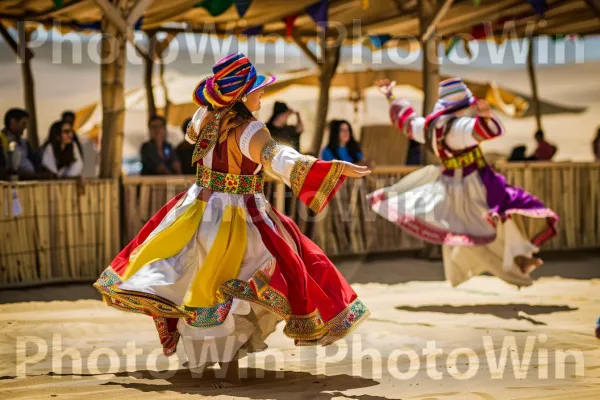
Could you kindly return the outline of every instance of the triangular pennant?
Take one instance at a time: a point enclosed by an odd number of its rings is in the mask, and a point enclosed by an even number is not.
[[[391,38],[391,35],[387,34],[383,34],[379,35],[369,35],[369,39],[372,45],[375,49],[379,49],[383,47],[387,41],[388,42]]]
[[[547,10],[547,4],[545,0],[527,0],[531,5],[536,14],[540,15],[544,15],[544,14]]]
[[[193,6],[196,8],[203,8],[207,10],[211,16],[215,17],[222,14],[233,5],[233,0],[204,0]]]
[[[446,46],[445,54],[447,58],[449,55],[459,42],[460,41],[459,37],[455,36],[452,36]]]
[[[297,19],[298,15],[291,15],[293,16],[288,16],[283,18],[283,22],[285,23],[286,27],[286,36],[291,38],[292,34],[295,20]]]
[[[143,24],[143,22],[144,16],[140,17],[134,26],[134,30],[140,30]]]
[[[62,8],[64,4],[64,0],[53,0],[54,7],[57,9]]]
[[[257,25],[259,26],[255,26],[247,28],[243,33],[244,35],[251,36],[259,35],[261,32],[263,28],[263,25]]]
[[[480,4],[480,0],[473,0],[473,2],[474,6],[478,7]]]
[[[326,30],[328,23],[328,0],[322,0],[317,3],[310,6],[306,9],[307,14],[314,20],[316,24]]]
[[[369,0],[362,0],[362,9],[365,10],[369,8]]]
[[[240,18],[243,18],[248,10],[252,2],[252,0],[234,0],[234,3],[239,14]]]

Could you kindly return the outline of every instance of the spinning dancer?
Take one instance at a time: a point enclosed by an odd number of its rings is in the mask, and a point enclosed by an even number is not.
[[[543,262],[534,256],[540,245],[556,234],[557,215],[539,200],[519,187],[508,185],[504,177],[496,172],[486,163],[479,145],[483,141],[503,135],[503,128],[491,112],[487,102],[473,97],[470,91],[460,79],[454,78],[440,83],[439,98],[432,113],[425,118],[417,116],[409,102],[403,99],[395,100],[392,95],[393,82],[382,80],[375,82],[390,101],[390,113],[393,124],[411,139],[427,145],[441,161],[441,166],[430,165],[413,172],[392,186],[378,190],[368,196],[373,210],[385,218],[425,241],[443,245],[443,259],[446,278],[455,286],[486,271],[516,286],[527,286],[532,284],[531,272]],[[529,238],[520,225],[521,217],[535,218],[538,231]],[[475,116],[469,116],[474,110]]]
[[[222,383],[239,381],[237,362],[241,350],[247,353],[266,349],[265,340],[280,319],[286,321],[284,333],[299,345],[327,345],[345,336],[368,316],[368,311],[332,263],[318,247],[300,232],[294,222],[270,206],[263,195],[263,168],[281,178],[303,202],[316,212],[320,212],[339,188],[346,177],[362,177],[371,172],[366,168],[340,161],[326,162],[301,154],[289,147],[276,144],[263,124],[255,119],[251,113],[259,109],[264,87],[273,82],[275,78],[259,75],[247,57],[240,53],[227,56],[214,65],[212,76],[200,82],[192,94],[199,107],[187,129],[186,139],[195,146],[192,162],[197,165],[197,183],[171,200],[151,218],[139,233],[111,263],[95,284],[107,304],[123,310],[146,314],[153,318],[165,355],[173,355],[181,335],[191,370],[199,371],[209,363],[219,362],[228,373]]]

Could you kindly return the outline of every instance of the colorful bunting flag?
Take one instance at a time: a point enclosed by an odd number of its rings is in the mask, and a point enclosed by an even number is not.
[[[62,8],[64,4],[64,0],[53,0],[54,7],[57,9]]]
[[[257,25],[259,26],[255,26],[247,28],[243,33],[244,35],[251,36],[259,35],[262,31],[263,27],[263,25]]]
[[[142,17],[144,16],[140,17],[134,26],[134,30],[140,30],[142,26],[144,17]]]
[[[194,5],[194,8],[204,8],[208,11],[210,15],[214,17],[218,16],[222,14],[233,5],[233,0],[204,0]]]
[[[369,0],[362,0],[362,9],[365,10],[369,8]]]
[[[545,0],[527,0],[531,5],[536,14],[540,15],[544,15],[544,14],[547,10],[547,4]]]
[[[480,4],[480,0],[473,0],[473,2],[474,6],[478,7]]]
[[[283,18],[283,22],[285,23],[286,27],[286,35],[287,37],[291,37],[292,35],[294,24],[295,21],[298,16],[299,15],[294,15],[290,16]]]
[[[243,18],[248,10],[252,2],[252,0],[234,0],[234,3],[239,14],[240,18]]]
[[[323,27],[321,28],[326,29],[328,24],[328,0],[320,0],[319,2],[308,7],[306,9],[307,14],[314,20],[317,25]]]
[[[445,54],[447,58],[449,55],[456,46],[460,41],[460,38],[457,36],[452,36],[446,46]]]
[[[391,35],[387,34],[383,34],[379,35],[369,35],[369,39],[372,45],[375,49],[379,49],[383,47],[387,41],[388,42],[391,38]]]

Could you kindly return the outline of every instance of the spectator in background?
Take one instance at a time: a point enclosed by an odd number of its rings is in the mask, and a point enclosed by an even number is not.
[[[275,102],[272,115],[266,125],[266,126],[274,140],[281,144],[287,145],[293,148],[297,151],[300,151],[300,136],[303,131],[303,125],[299,113],[291,109],[284,102]],[[297,121],[296,125],[288,125],[287,122],[289,118],[293,113],[296,117]]]
[[[75,114],[73,111],[67,110],[62,113],[61,118],[62,121],[67,123],[71,125],[73,132],[73,141],[76,145],[82,158],[83,158],[84,154],[84,152],[78,136],[76,131],[75,133]]]
[[[8,175],[18,175],[19,179],[34,179],[38,178],[39,158],[28,141],[23,136],[28,123],[29,114],[25,110],[18,108],[8,109],[4,117],[4,127],[0,133],[0,175],[3,175],[2,179],[6,179]]]
[[[531,161],[535,161],[535,157],[533,156],[526,156],[526,153],[527,149],[525,145],[518,145],[513,148],[511,154],[507,160],[509,162],[518,162]]]
[[[557,151],[557,147],[546,141],[545,140],[545,136],[543,130],[538,130],[535,134],[535,139],[537,142],[538,146],[534,154],[534,159],[538,161],[551,161]]]
[[[176,154],[171,144],[166,141],[166,137],[167,131],[165,118],[161,116],[155,115],[149,119],[150,140],[142,145],[141,149],[142,175],[162,175],[181,174],[181,167]]]
[[[74,142],[74,134],[71,123],[64,121],[56,121],[51,125],[47,139],[42,148],[42,168],[51,173],[54,178],[73,178],[80,177],[84,166],[82,155],[80,149]]]
[[[179,160],[181,164],[181,170],[184,175],[194,175],[196,172],[196,168],[192,164],[192,158],[195,146],[187,141],[185,138],[188,126],[193,119],[189,118],[182,124],[181,128],[184,136],[184,140],[178,145],[175,151]]]
[[[344,120],[332,120],[329,124],[329,132],[330,136],[328,145],[321,151],[321,158],[325,161],[340,160],[358,164],[367,165],[368,163],[362,153],[360,146],[356,141],[353,134],[352,128],[349,122]]]
[[[594,156],[595,161],[600,161],[600,127],[598,127],[596,136],[592,143],[592,149]]]

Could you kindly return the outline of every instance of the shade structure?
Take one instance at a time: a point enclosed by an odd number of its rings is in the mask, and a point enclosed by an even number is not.
[[[331,87],[346,87],[353,93],[352,98],[358,99],[362,98],[361,93],[366,89],[374,86],[374,82],[378,79],[385,78],[395,81],[399,85],[407,85],[422,90],[423,76],[421,71],[405,69],[383,69],[379,70],[367,69],[354,69],[345,71],[338,71],[332,81]],[[509,117],[518,118],[527,117],[533,115],[533,111],[530,106],[530,98],[517,92],[500,87],[493,81],[483,83],[465,80],[465,82],[476,97],[488,100],[492,106]],[[318,75],[316,71],[302,71],[288,75],[285,79],[281,79],[272,84],[270,90],[275,91],[280,90],[291,85],[302,85],[315,86],[319,85]],[[550,102],[542,101],[542,114],[579,113],[585,111],[585,107],[575,107],[558,105]],[[449,76],[442,76],[441,79],[447,79]]]
[[[199,0],[170,0],[166,1],[153,1],[143,14],[143,19],[138,21],[141,30],[203,31],[206,23],[214,23],[214,32],[225,35],[238,34],[249,28],[261,26],[261,34],[286,36],[286,24],[282,19],[292,16],[298,16],[294,21],[294,28],[300,36],[312,37],[316,36],[316,22],[307,12],[307,8],[320,2],[316,0],[253,0],[242,19],[233,3],[222,13],[215,16],[203,7],[197,7]],[[419,21],[416,1],[370,1],[367,8],[362,7],[363,2],[355,0],[328,0],[327,15],[328,21],[334,21],[335,31],[332,35],[337,35],[338,28],[344,27],[349,40],[367,41],[367,35],[419,35]],[[527,23],[538,21],[540,17],[528,0],[456,0],[437,25],[436,32],[444,38],[460,33],[471,33],[475,35],[482,21],[489,21],[494,35],[501,36],[503,21],[514,20],[517,34],[524,37],[527,33]],[[60,21],[65,29],[83,30],[92,28],[101,19],[102,11],[95,0],[64,0],[58,8],[53,0],[2,0],[0,4],[0,19],[6,21],[35,21],[50,27],[56,21]],[[546,10],[543,17],[547,24],[537,27],[536,34],[594,34],[600,32],[597,3],[584,0],[546,0]],[[361,30],[355,32],[352,28],[356,19],[361,20]]]

